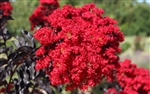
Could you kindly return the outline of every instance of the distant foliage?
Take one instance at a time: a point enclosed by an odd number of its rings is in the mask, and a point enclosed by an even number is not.
[[[123,52],[124,52],[131,47],[131,44],[127,42],[126,42],[121,45],[122,51]]]

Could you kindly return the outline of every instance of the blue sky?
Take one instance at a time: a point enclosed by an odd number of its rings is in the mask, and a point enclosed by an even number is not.
[[[150,4],[150,0],[145,0],[145,1]],[[143,2],[144,0],[138,0],[139,2]]]

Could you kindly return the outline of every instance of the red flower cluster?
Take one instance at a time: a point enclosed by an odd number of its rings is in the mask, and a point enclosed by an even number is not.
[[[3,15],[6,16],[12,15],[11,14],[11,12],[13,8],[12,7],[10,3],[11,2],[0,2],[0,10],[4,11],[3,12]]]
[[[8,86],[7,91],[11,90],[13,87],[13,85],[12,84],[8,84]],[[6,90],[6,88],[4,87],[2,88],[0,88],[0,94],[5,92]]]
[[[112,87],[114,88],[110,88],[105,91],[104,94],[127,94],[121,91],[117,92],[116,89],[117,88]]]
[[[50,77],[50,80],[53,85],[66,84],[66,90],[71,90],[78,87],[83,90],[87,89],[89,86],[93,86],[101,82],[102,78],[107,77],[111,81],[113,77],[113,70],[119,65],[118,61],[119,59],[116,53],[120,52],[120,48],[118,48],[120,42],[124,40],[124,35],[120,32],[119,27],[116,26],[117,22],[109,17],[101,17],[104,12],[103,10],[98,8],[93,4],[87,4],[80,8],[77,8],[67,5],[60,9],[55,10],[52,14],[48,16],[48,22],[50,23],[50,27],[44,27],[38,30],[34,33],[34,37],[39,40],[42,46],[37,50],[36,55],[42,58],[36,61],[36,67],[35,65],[36,70],[45,69],[47,73]]]
[[[47,4],[47,5],[51,5],[51,7],[57,7],[55,8],[59,7],[59,5],[58,0],[40,0],[40,4],[42,5]]]
[[[35,27],[36,26],[43,26],[41,27],[46,26],[48,26],[47,18],[53,11],[59,7],[59,5],[58,0],[40,0],[40,5],[35,9],[33,13],[29,18],[29,20],[31,24],[31,29],[32,31]]]
[[[121,91],[123,92],[125,92],[120,94],[150,94],[150,70],[142,68],[136,68],[138,67],[134,64],[131,64],[131,61],[127,59],[120,63],[121,67],[118,69],[117,76],[118,81],[123,90]]]

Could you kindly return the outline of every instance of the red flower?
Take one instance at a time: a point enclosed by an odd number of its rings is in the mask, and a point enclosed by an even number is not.
[[[47,22],[47,18],[53,11],[59,7],[59,4],[57,0],[40,0],[40,4],[42,5],[40,5],[35,9],[33,13],[29,18],[29,20],[31,24],[31,30],[33,30],[36,26],[45,27],[43,26],[49,27],[49,23]]]
[[[123,89],[124,92],[126,93],[131,92],[131,94],[137,94],[141,93],[144,94],[148,94],[149,91],[150,93],[150,70],[149,70],[142,68],[137,68],[135,64],[131,64],[131,60],[125,59],[127,60],[125,60],[119,64],[122,66],[118,69],[117,76],[117,78],[119,83]]]
[[[108,93],[109,94],[113,93],[111,94],[119,94],[116,90],[115,88],[109,88],[107,91],[107,93],[105,91],[104,94],[107,94]]]
[[[3,15],[7,16],[12,14],[11,13],[11,12],[13,8],[12,7],[10,3],[11,2],[0,2],[0,10],[4,11],[3,12]]]
[[[13,85],[12,84],[8,84],[8,88],[7,89],[8,91],[12,89],[13,87]],[[4,88],[0,88],[0,94],[5,92],[6,90],[6,88],[2,87]]]
[[[41,5],[48,4],[46,5],[51,5],[51,9],[53,7],[54,8],[55,7],[59,7],[59,5],[58,0],[39,0]]]
[[[46,68],[49,66],[51,61],[49,57],[48,56],[44,56],[46,57],[43,57],[36,61],[36,64],[35,69],[37,70],[41,69]]]
[[[46,68],[47,72],[47,73],[50,77],[51,82],[53,85],[66,84],[66,90],[71,90],[75,88],[79,88],[83,90],[87,89],[89,85],[90,86],[93,86],[101,82],[102,78],[105,77],[109,79],[109,80],[113,80],[113,74],[112,70],[119,66],[118,62],[119,58],[116,54],[116,53],[120,52],[119,43],[119,42],[123,41],[124,38],[118,27],[114,25],[116,21],[108,17],[104,17],[100,16],[105,12],[101,9],[99,9],[93,4],[87,4],[81,8],[77,8],[67,5],[60,9],[55,10],[52,14],[48,16],[48,20],[46,20],[50,23],[50,27],[44,27],[38,30],[34,33],[34,37],[38,40],[39,40],[41,44],[41,48],[37,50],[36,55],[38,56],[42,56],[41,59],[37,60],[36,64],[36,68],[37,70],[41,69]],[[47,61],[52,62],[52,67],[49,71],[49,66],[51,66]],[[44,59],[46,58],[44,57],[49,58],[49,59]]]

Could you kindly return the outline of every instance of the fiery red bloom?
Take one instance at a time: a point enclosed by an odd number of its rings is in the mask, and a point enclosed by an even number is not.
[[[30,24],[31,22],[31,30],[32,30],[37,26],[41,26],[41,27],[45,26],[49,26],[49,23],[47,22],[47,18],[53,11],[59,7],[59,4],[57,0],[40,0],[40,4],[42,5],[40,5],[35,9],[33,13],[29,18]]]
[[[50,7],[54,7],[58,8],[59,6],[58,0],[39,0],[41,5],[42,5],[46,4],[52,6]]]
[[[4,87],[2,88],[0,88],[0,94],[5,92],[6,90],[6,88]],[[8,90],[7,88],[8,91],[12,89],[13,87],[13,85],[12,84],[8,84]]]
[[[121,64],[121,66],[118,70],[117,77],[118,81],[121,86],[123,90],[123,92],[125,92],[127,94],[138,94],[140,93],[145,94],[149,94],[150,92],[150,70],[142,68],[137,68],[135,64],[131,64],[131,60],[125,59],[127,60],[125,60],[119,64]]]
[[[3,15],[6,16],[11,15],[11,12],[13,8],[12,7],[10,3],[11,2],[0,2],[0,11],[1,9],[3,11]]]
[[[93,86],[101,82],[102,77],[106,77],[110,80],[114,79],[113,78],[113,72],[112,72],[114,68],[118,67],[119,63],[118,62],[119,59],[116,53],[120,52],[120,48],[118,48],[120,42],[124,40],[123,34],[120,31],[118,27],[114,25],[118,22],[108,17],[101,17],[104,12],[103,10],[98,8],[93,4],[88,4],[80,8],[77,8],[67,5],[60,9],[55,10],[52,14],[48,16],[48,22],[50,23],[50,27],[45,27],[40,29],[35,32],[34,37],[39,40],[42,46],[37,50],[36,55],[41,57],[41,59],[37,60],[35,68],[37,70],[45,68],[47,71],[47,73],[50,77],[51,82],[53,85],[66,84],[66,90],[71,90],[78,87],[83,90],[87,89],[89,86]]]

